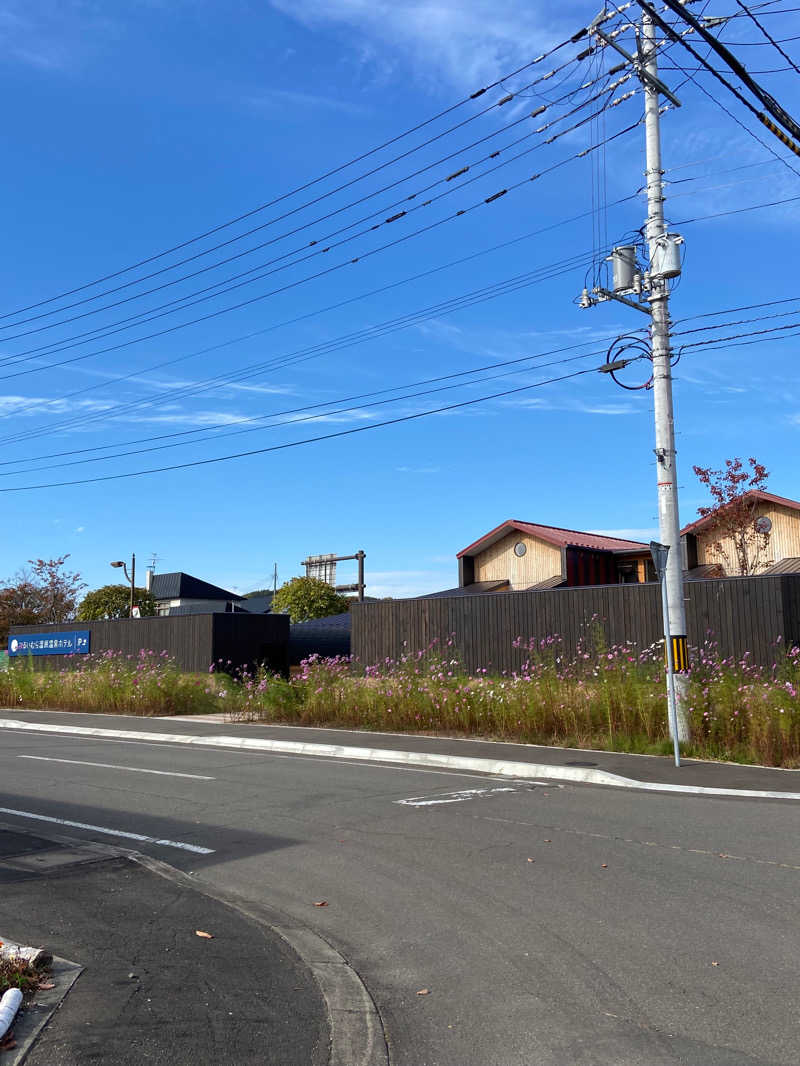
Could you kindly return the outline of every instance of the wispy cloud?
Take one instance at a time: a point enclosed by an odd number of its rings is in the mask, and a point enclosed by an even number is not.
[[[574,29],[583,24],[585,13],[578,4],[568,0],[558,5],[531,4],[516,0],[499,5],[488,0],[414,0],[399,4],[384,0],[271,0],[273,7],[311,27],[336,25],[347,31],[354,55],[363,67],[377,77],[385,77],[399,60],[406,61],[425,81],[443,80],[460,87],[475,86],[506,69],[511,69],[534,57],[552,43],[568,26]]]
[[[0,10],[0,43],[6,57],[45,72],[58,72],[72,69],[80,65],[95,52],[118,39],[122,31],[121,23],[101,10],[103,5],[75,0],[63,0],[57,4],[49,0],[5,0]]]
[[[575,400],[568,401],[562,400],[549,400],[538,397],[526,398],[528,397],[500,401],[506,406],[530,409],[570,412],[609,417],[616,417],[639,414],[643,413],[645,409],[628,402],[618,403],[594,403]]]
[[[246,96],[242,101],[251,107],[272,112],[285,112],[287,108],[308,110],[309,112],[330,111],[352,116],[364,116],[372,113],[372,109],[356,102],[324,95],[280,89],[266,89],[255,95]]]
[[[53,399],[46,397],[9,394],[0,396],[0,418],[13,416],[18,417],[32,417],[43,413],[54,414],[68,414],[78,412],[88,413],[108,411],[113,405],[113,400],[104,400],[57,398]]]
[[[428,475],[440,473],[441,468],[437,466],[421,466],[417,467],[409,466],[401,466],[395,468],[396,472],[417,475]]]

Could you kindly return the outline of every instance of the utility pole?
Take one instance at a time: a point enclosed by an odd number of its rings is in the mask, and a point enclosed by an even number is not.
[[[684,599],[672,385],[668,280],[659,268],[663,258],[674,248],[666,232],[663,207],[664,197],[661,152],[657,54],[654,26],[650,15],[646,11],[642,17],[642,34],[641,47],[645,103],[647,216],[646,236],[649,250],[651,335],[659,528],[661,543],[668,547],[665,578],[668,640],[667,655],[682,671],[688,666],[686,644],[686,619]],[[684,672],[675,676],[676,741],[689,741],[688,717],[686,708],[688,680]]]
[[[677,476],[672,387],[669,303],[669,280],[681,275],[680,235],[667,232],[664,214],[664,190],[661,154],[659,93],[667,97],[675,107],[681,104],[659,78],[654,23],[649,11],[645,11],[637,35],[638,56],[631,55],[618,43],[593,24],[590,31],[633,64],[644,89],[645,103],[647,220],[645,229],[646,251],[644,267],[637,262],[637,245],[618,246],[612,250],[613,282],[611,290],[596,284],[591,293],[584,289],[579,302],[584,309],[610,298],[649,316],[655,427],[655,440],[660,548],[664,549],[665,567],[663,576],[665,653],[667,665],[669,705],[676,710],[669,717],[670,734],[675,744],[690,740],[687,709],[688,663]],[[627,365],[630,360],[611,361],[606,369],[610,372]]]

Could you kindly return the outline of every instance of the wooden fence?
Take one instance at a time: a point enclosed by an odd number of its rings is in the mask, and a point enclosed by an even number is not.
[[[526,592],[511,592],[352,604],[352,654],[365,666],[429,648],[433,642],[446,649],[448,640],[469,673],[485,667],[489,672],[516,671],[525,660],[524,650],[513,647],[516,638],[541,640],[554,635],[561,637],[564,655],[572,656],[594,627],[599,624],[609,645],[631,641],[644,648],[663,638],[660,587],[656,584],[628,584]],[[800,574],[696,581],[685,584],[689,646],[698,646],[710,637],[716,642],[723,657],[749,655],[752,661],[767,665],[774,661],[776,640],[800,644]]]
[[[102,621],[73,622],[47,626],[40,625],[12,626],[8,636],[36,633],[52,634],[78,630],[90,630],[90,653],[112,650],[135,655],[144,649],[160,653],[164,650],[184,670],[192,672],[207,672],[212,663],[232,671],[240,667],[264,663],[271,669],[283,673],[288,673],[289,618],[285,615],[230,613],[213,613]],[[59,667],[68,663],[67,656],[55,655],[35,655],[30,659],[36,669]]]

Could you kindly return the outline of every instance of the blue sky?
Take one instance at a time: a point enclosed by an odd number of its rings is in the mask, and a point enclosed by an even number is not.
[[[643,326],[644,316],[612,303],[584,312],[574,305],[594,255],[643,225],[643,198],[628,199],[642,186],[643,136],[641,126],[584,159],[572,157],[641,117],[641,93],[572,132],[564,132],[598,105],[562,117],[598,87],[557,102],[616,61],[590,59],[529,90],[523,86],[584,47],[575,45],[341,175],[137,271],[27,312],[18,310],[122,269],[285,194],[425,120],[567,37],[597,13],[587,3],[343,0],[73,2],[0,2],[7,154],[2,174],[4,212],[0,411],[4,424],[0,488],[74,480],[214,457],[369,425],[600,365],[612,338]],[[621,390],[604,375],[592,373],[443,413],[271,453],[123,480],[1,494],[0,577],[8,577],[30,558],[66,554],[92,588],[115,578],[107,560],[157,552],[159,570],[184,570],[241,592],[268,584],[275,561],[283,582],[309,553],[365,551],[370,594],[407,595],[456,585],[455,553],[507,517],[649,539],[657,531],[651,392]],[[800,195],[800,179],[715,104],[715,97],[783,159],[800,164],[718,85],[704,75],[680,86],[681,110],[665,114],[663,132],[669,218],[686,237],[685,271],[671,303],[677,331],[709,324],[684,318],[795,295],[799,202],[690,223],[698,217]],[[674,372],[682,521],[690,522],[705,497],[690,468],[753,454],[771,470],[770,490],[800,497],[796,452],[800,420],[795,334],[753,345],[687,350]],[[720,33],[790,111],[796,108],[800,78],[773,49],[746,18],[736,18]],[[119,322],[288,253],[267,277],[92,345],[75,335]],[[560,275],[451,313],[431,311],[406,327],[347,347],[332,341],[572,258]],[[441,178],[554,118],[559,140],[468,185]],[[401,199],[437,180],[444,198],[393,223],[322,254],[323,237]],[[200,252],[289,211],[293,215],[186,266],[69,310],[64,307]],[[167,289],[24,337],[16,336],[131,296],[275,237],[269,246]],[[800,19],[785,2],[758,9],[772,34],[800,62]],[[506,89],[516,95],[509,104],[391,165],[390,158],[501,98]],[[259,296],[241,309],[103,354],[88,354]],[[663,78],[675,88],[695,62],[677,46],[663,52]],[[120,457],[114,453],[178,441],[130,441],[219,426],[179,447]],[[419,381],[469,371],[458,388],[425,397]],[[368,252],[475,203],[482,206],[385,250]],[[484,198],[558,162],[559,168],[485,206]],[[719,336],[800,321],[793,315],[721,330]],[[256,429],[241,420],[267,415],[304,421]],[[719,321],[788,312],[800,303],[726,316]],[[230,375],[269,361],[281,363],[236,382]],[[374,166],[378,172],[337,194],[331,190]],[[391,387],[393,402],[370,407],[386,395],[337,402]],[[733,6],[714,0],[695,9],[729,15]],[[348,264],[315,280],[300,280],[339,261]],[[108,460],[66,467],[54,464],[107,455]],[[406,177],[451,152],[452,161]],[[535,121],[524,116],[543,103],[549,110]],[[69,365],[43,369],[44,364],[84,356]],[[51,343],[56,353],[20,354]],[[578,354],[582,361],[545,365]]]

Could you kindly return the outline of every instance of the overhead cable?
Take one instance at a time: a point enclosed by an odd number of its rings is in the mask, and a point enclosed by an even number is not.
[[[426,127],[499,86],[505,81],[537,65],[569,45],[578,43],[588,35],[588,27],[584,26],[532,60],[475,91],[429,118],[353,158],[294,188],[235,217],[208,229],[199,234],[118,270],[111,272],[52,297],[38,301],[0,316],[1,320],[68,297],[140,268],[186,248],[235,225],[295,196],[342,172]],[[495,108],[505,105],[509,99],[508,95],[432,140],[438,139]],[[380,169],[412,153],[406,152],[375,168]],[[348,183],[323,195],[328,196],[353,183]],[[542,80],[550,79],[559,67],[543,76]],[[427,141],[411,150],[412,152],[426,146],[433,141]],[[601,23],[611,19],[615,16],[611,13],[601,18]],[[376,170],[372,170],[356,180],[361,180]],[[577,57],[573,57],[568,63],[574,62]],[[632,0],[625,7],[631,6]]]

